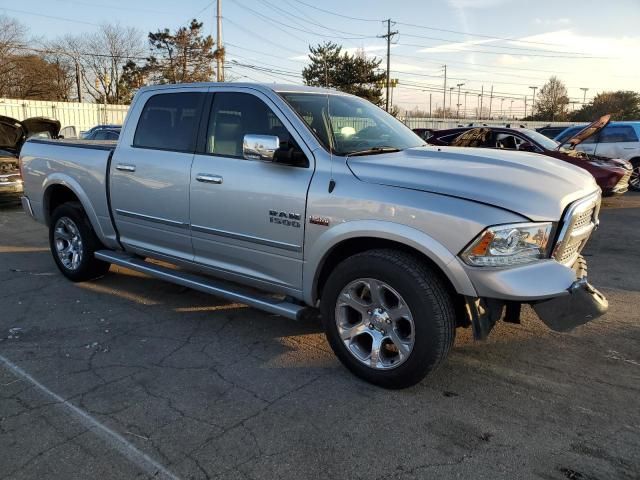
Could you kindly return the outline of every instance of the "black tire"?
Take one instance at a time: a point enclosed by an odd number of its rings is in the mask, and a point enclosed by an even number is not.
[[[49,238],[51,253],[59,269],[65,277],[75,282],[90,280],[105,275],[110,268],[110,264],[96,259],[93,254],[97,251],[104,248],[95,233],[84,210],[79,202],[68,202],[57,207],[52,214],[49,229]],[[67,219],[76,227],[79,240],[81,253],[78,263],[75,268],[66,265],[60,257],[56,244],[56,226],[62,225]]]
[[[633,172],[629,182],[629,189],[633,191],[640,191],[640,158],[636,158],[631,160],[633,168]]]
[[[447,356],[453,344],[455,336],[456,316],[452,297],[440,275],[418,257],[399,251],[388,249],[380,249],[367,251],[353,256],[340,263],[329,276],[323,289],[321,301],[321,312],[327,338],[333,350],[342,363],[357,376],[369,382],[385,388],[396,389],[408,387],[420,382],[427,374],[436,369]],[[364,278],[377,279],[385,283],[399,293],[409,309],[413,318],[414,338],[413,348],[404,361],[395,368],[385,370],[374,368],[357,359],[341,339],[336,320],[336,312],[338,297],[343,289],[352,282]]]

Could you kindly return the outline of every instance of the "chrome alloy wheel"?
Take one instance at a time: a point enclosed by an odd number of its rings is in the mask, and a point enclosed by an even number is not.
[[[396,368],[407,360],[414,346],[415,340],[415,327],[412,314],[407,304],[399,293],[384,282],[371,278],[362,278],[353,281],[343,288],[338,297],[335,312],[335,319],[339,335],[350,353],[362,363],[374,369],[385,370]]]
[[[54,242],[57,255],[60,261],[65,268],[69,270],[77,270],[81,263],[83,256],[83,245],[78,228],[74,221],[67,217],[62,217],[57,220],[54,229]]]
[[[636,164],[638,165],[634,165],[632,173],[630,178],[629,183],[632,188],[636,190],[640,190],[640,164]]]

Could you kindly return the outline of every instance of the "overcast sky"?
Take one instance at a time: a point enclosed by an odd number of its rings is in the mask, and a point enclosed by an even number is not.
[[[443,65],[447,65],[448,87],[454,87],[452,103],[456,105],[459,82],[462,104],[467,91],[467,110],[474,108],[478,99],[477,93],[484,87],[486,103],[492,84],[494,91],[493,109],[522,114],[525,95],[532,96],[530,86],[541,86],[553,73],[566,83],[572,101],[582,101],[582,87],[588,88],[587,99],[600,91],[619,89],[640,90],[640,0],[579,1],[567,0],[451,0],[433,1],[403,0],[387,1],[368,0],[223,0],[224,35],[228,60],[275,70],[271,72],[261,72],[246,66],[233,66],[230,72],[236,79],[301,83],[300,72],[305,63],[308,45],[331,39],[349,49],[363,49],[369,54],[385,58],[385,40],[376,37],[386,32],[386,18],[393,19],[392,30],[398,30],[392,49],[392,77],[400,80],[392,100],[406,108],[427,108],[431,92],[433,109],[442,105]],[[102,0],[98,2],[74,0],[31,0],[27,3],[0,0],[0,12],[20,20],[34,36],[53,38],[69,33],[92,32],[101,22],[116,22],[138,28],[143,36],[160,28],[174,28],[194,17],[205,22],[205,33],[214,33],[215,2],[204,0]]]

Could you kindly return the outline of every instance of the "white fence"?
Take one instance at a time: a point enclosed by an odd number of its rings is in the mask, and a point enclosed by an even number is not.
[[[107,105],[91,103],[58,102],[27,100],[0,98],[0,115],[6,116],[21,120],[31,117],[45,117],[59,120],[63,128],[70,126],[74,127],[77,133],[84,131],[98,124],[122,124],[129,107],[125,105]]]

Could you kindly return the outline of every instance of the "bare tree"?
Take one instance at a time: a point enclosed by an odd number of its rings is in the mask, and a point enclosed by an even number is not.
[[[74,70],[77,70],[77,76],[82,86],[82,90],[90,96],[96,102],[113,104],[126,103],[130,98],[130,92],[123,90],[123,76],[126,72],[125,66],[132,61],[138,61],[143,58],[144,48],[141,32],[131,27],[124,27],[118,24],[103,24],[95,33],[88,36],[78,36],[68,35],[49,44],[48,49],[66,58]]]
[[[23,52],[25,45],[26,28],[16,20],[0,14],[0,97],[9,95],[10,85],[10,74],[17,68],[15,60],[16,56]]]
[[[121,93],[121,78],[124,66],[131,60],[140,59],[144,51],[141,33],[133,27],[125,27],[115,24],[103,24],[96,33],[88,37],[85,44],[86,51],[82,58],[84,73],[85,85],[90,95],[97,101],[107,103],[122,103],[125,97]]]

